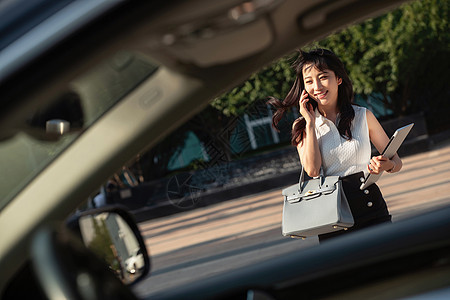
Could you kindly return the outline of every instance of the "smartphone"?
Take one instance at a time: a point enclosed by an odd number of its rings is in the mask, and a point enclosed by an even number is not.
[[[307,107],[309,111],[314,111],[316,107],[317,103],[309,94],[310,93],[306,93],[308,94],[308,100],[306,104]]]

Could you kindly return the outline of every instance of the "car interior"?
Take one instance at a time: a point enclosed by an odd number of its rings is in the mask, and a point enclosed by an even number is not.
[[[0,3],[0,90],[2,105],[0,113],[0,149],[2,176],[0,187],[0,299],[15,299],[29,297],[47,299],[137,299],[132,289],[143,278],[151,275],[151,244],[148,249],[132,217],[123,209],[115,206],[74,213],[113,174],[158,143],[207,106],[211,100],[246,80],[251,74],[281,57],[311,42],[347,26],[381,14],[397,7],[406,1],[328,0],[261,0],[115,1],[39,0],[31,2],[18,0]],[[415,217],[355,233],[303,251],[279,257],[148,296],[152,299],[355,299],[437,299],[450,296],[450,207]],[[105,264],[83,245],[102,238],[92,234],[103,230],[102,223],[118,227],[111,236],[127,233],[131,239],[127,247],[135,249],[135,256],[123,275],[107,252],[103,253]]]

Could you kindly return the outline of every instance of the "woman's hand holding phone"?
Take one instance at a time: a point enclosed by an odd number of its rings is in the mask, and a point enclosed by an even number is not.
[[[315,114],[312,106],[309,102],[310,100],[309,95],[304,89],[301,94],[299,102],[300,111],[301,115],[305,118],[306,124],[314,125],[315,119]]]

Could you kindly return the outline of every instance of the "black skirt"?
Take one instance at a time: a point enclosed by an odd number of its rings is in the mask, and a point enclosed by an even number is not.
[[[319,235],[319,242],[342,234],[378,224],[386,222],[391,222],[391,215],[390,215],[385,201],[380,190],[376,184],[372,184],[364,190],[360,190],[361,183],[361,179],[364,175],[362,171],[361,172],[346,176],[341,178],[345,195],[349,204],[355,222],[354,226],[346,230],[342,230],[321,235]]]

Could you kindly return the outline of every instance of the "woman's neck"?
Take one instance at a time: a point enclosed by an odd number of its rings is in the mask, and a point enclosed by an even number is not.
[[[338,107],[330,107],[332,108],[324,107],[320,107],[319,105],[318,109],[320,114],[334,123],[336,123],[336,119],[339,112],[337,108]]]

